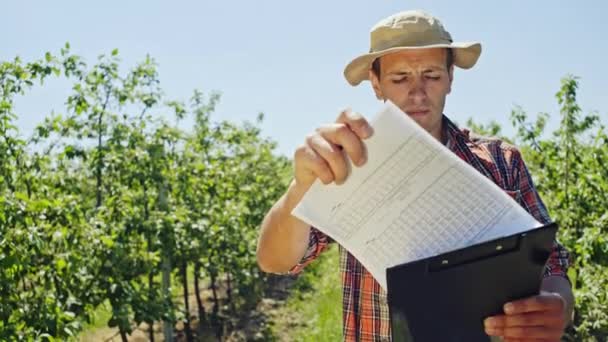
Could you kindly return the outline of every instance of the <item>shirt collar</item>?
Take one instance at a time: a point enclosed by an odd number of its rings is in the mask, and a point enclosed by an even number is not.
[[[463,130],[459,129],[457,125],[454,123],[444,114],[442,118],[443,122],[442,127],[443,132],[443,136],[445,140],[445,146],[451,150],[453,150],[460,140],[461,141],[465,142],[469,140],[469,131],[465,129]]]

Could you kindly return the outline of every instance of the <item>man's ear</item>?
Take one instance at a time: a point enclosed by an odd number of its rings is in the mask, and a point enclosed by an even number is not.
[[[452,91],[451,90],[452,84],[454,76],[454,65],[451,65],[449,70],[448,71],[449,79],[449,83],[447,95],[448,94]]]
[[[384,100],[384,95],[383,97],[382,91],[380,87],[380,82],[375,72],[374,73],[371,69],[368,71],[369,75],[369,79],[372,85],[372,87],[378,100]]]

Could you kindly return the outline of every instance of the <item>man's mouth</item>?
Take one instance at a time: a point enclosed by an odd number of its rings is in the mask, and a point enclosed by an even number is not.
[[[415,109],[417,110],[406,111],[406,113],[410,116],[422,116],[427,114],[431,111],[427,109],[428,110],[420,109]]]

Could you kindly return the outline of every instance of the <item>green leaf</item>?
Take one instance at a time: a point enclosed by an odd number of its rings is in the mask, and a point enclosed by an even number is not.
[[[60,271],[64,270],[66,268],[67,264],[65,260],[66,259],[60,258],[56,260],[56,268]]]

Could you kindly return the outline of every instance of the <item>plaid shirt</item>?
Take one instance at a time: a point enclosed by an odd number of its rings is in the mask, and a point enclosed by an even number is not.
[[[490,179],[509,194],[524,208],[541,223],[551,222],[547,210],[534,187],[531,177],[523,161],[520,153],[516,148],[497,139],[491,139],[470,136],[467,130],[461,130],[444,115],[444,135],[447,147],[463,160]],[[340,270],[342,274],[343,296],[343,336],[346,341],[389,341],[391,332],[386,293],[356,258],[340,246]],[[318,257],[327,247],[332,240],[313,227],[310,234],[309,247],[302,261],[289,272],[296,275],[308,264]],[[566,272],[569,265],[569,252],[555,240],[553,251],[546,265],[544,277],[554,275],[567,277]]]

